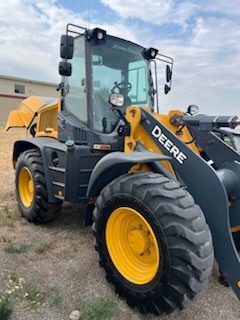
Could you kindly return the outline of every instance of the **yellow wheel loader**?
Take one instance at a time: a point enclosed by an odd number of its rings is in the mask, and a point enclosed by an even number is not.
[[[130,306],[139,308],[141,312],[159,315],[189,306],[206,288],[211,274],[214,256],[224,277],[239,299],[240,295],[240,262],[237,250],[239,243],[237,239],[240,228],[240,156],[234,141],[240,137],[232,130],[229,136],[235,144],[231,145],[224,140],[223,135],[228,135],[224,128],[234,129],[240,122],[236,116],[210,116],[194,114],[196,107],[192,104],[185,113],[174,109],[167,115],[159,114],[157,72],[159,64],[166,64],[166,76],[165,94],[171,90],[173,59],[160,53],[154,48],[145,48],[134,43],[107,34],[105,30],[98,28],[91,30],[68,24],[65,35],[61,36],[59,73],[63,77],[59,87],[60,99],[30,97],[23,101],[18,110],[10,112],[6,129],[16,126],[25,126],[33,137],[14,142],[13,163],[16,170],[16,194],[20,211],[27,220],[36,223],[46,222],[57,217],[63,201],[85,204],[86,225],[92,224],[100,264],[105,270],[108,281],[112,282],[117,293],[124,298]]]

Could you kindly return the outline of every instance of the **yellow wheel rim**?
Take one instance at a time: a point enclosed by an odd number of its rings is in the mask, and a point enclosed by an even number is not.
[[[119,273],[127,280],[135,284],[141,285],[146,284],[153,280],[158,270],[160,263],[160,250],[154,233],[150,225],[144,217],[134,209],[127,207],[120,207],[112,212],[107,222],[106,229],[106,243],[109,254],[112,261]]]
[[[27,167],[22,167],[19,173],[18,181],[18,185],[20,198],[24,206],[28,208],[29,207],[30,207],[33,201],[34,193],[34,187],[32,175],[30,171]]]

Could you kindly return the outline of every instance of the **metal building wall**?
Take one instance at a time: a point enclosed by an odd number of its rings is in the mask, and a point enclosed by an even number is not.
[[[45,97],[59,97],[59,93],[56,90],[57,84],[20,78],[0,75],[0,125],[5,125],[8,115],[11,110],[17,109],[22,101],[26,98],[33,95]],[[15,85],[19,86],[24,86],[26,92],[22,93],[15,93]]]

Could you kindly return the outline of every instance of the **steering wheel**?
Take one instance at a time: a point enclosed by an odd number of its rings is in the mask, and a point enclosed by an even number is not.
[[[125,82],[124,81],[117,83],[118,82],[114,82],[114,85],[112,89],[111,90],[112,93],[120,93],[124,92],[124,89],[127,90],[127,93],[131,91],[132,87],[132,84],[129,82]],[[119,92],[115,92],[115,91],[117,88]]]

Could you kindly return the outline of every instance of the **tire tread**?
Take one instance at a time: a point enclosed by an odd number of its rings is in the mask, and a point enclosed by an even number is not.
[[[95,238],[95,248],[100,257],[100,265],[105,269],[107,279],[114,284],[118,294],[125,297],[130,306],[137,306],[143,314],[149,312],[158,315],[172,312],[177,309],[182,309],[188,306],[206,289],[211,273],[213,262],[213,251],[210,231],[206,223],[205,218],[198,205],[196,205],[191,195],[176,182],[171,180],[157,173],[142,173],[126,174],[116,179],[104,188],[97,200],[93,215],[93,230]],[[159,283],[152,291],[139,293],[130,291],[128,287],[121,282],[110,265],[104,253],[103,247],[102,230],[102,214],[106,204],[116,200],[119,197],[124,197],[144,204],[155,217],[152,222],[162,230],[166,239],[170,256],[170,267],[171,271],[165,284]]]

